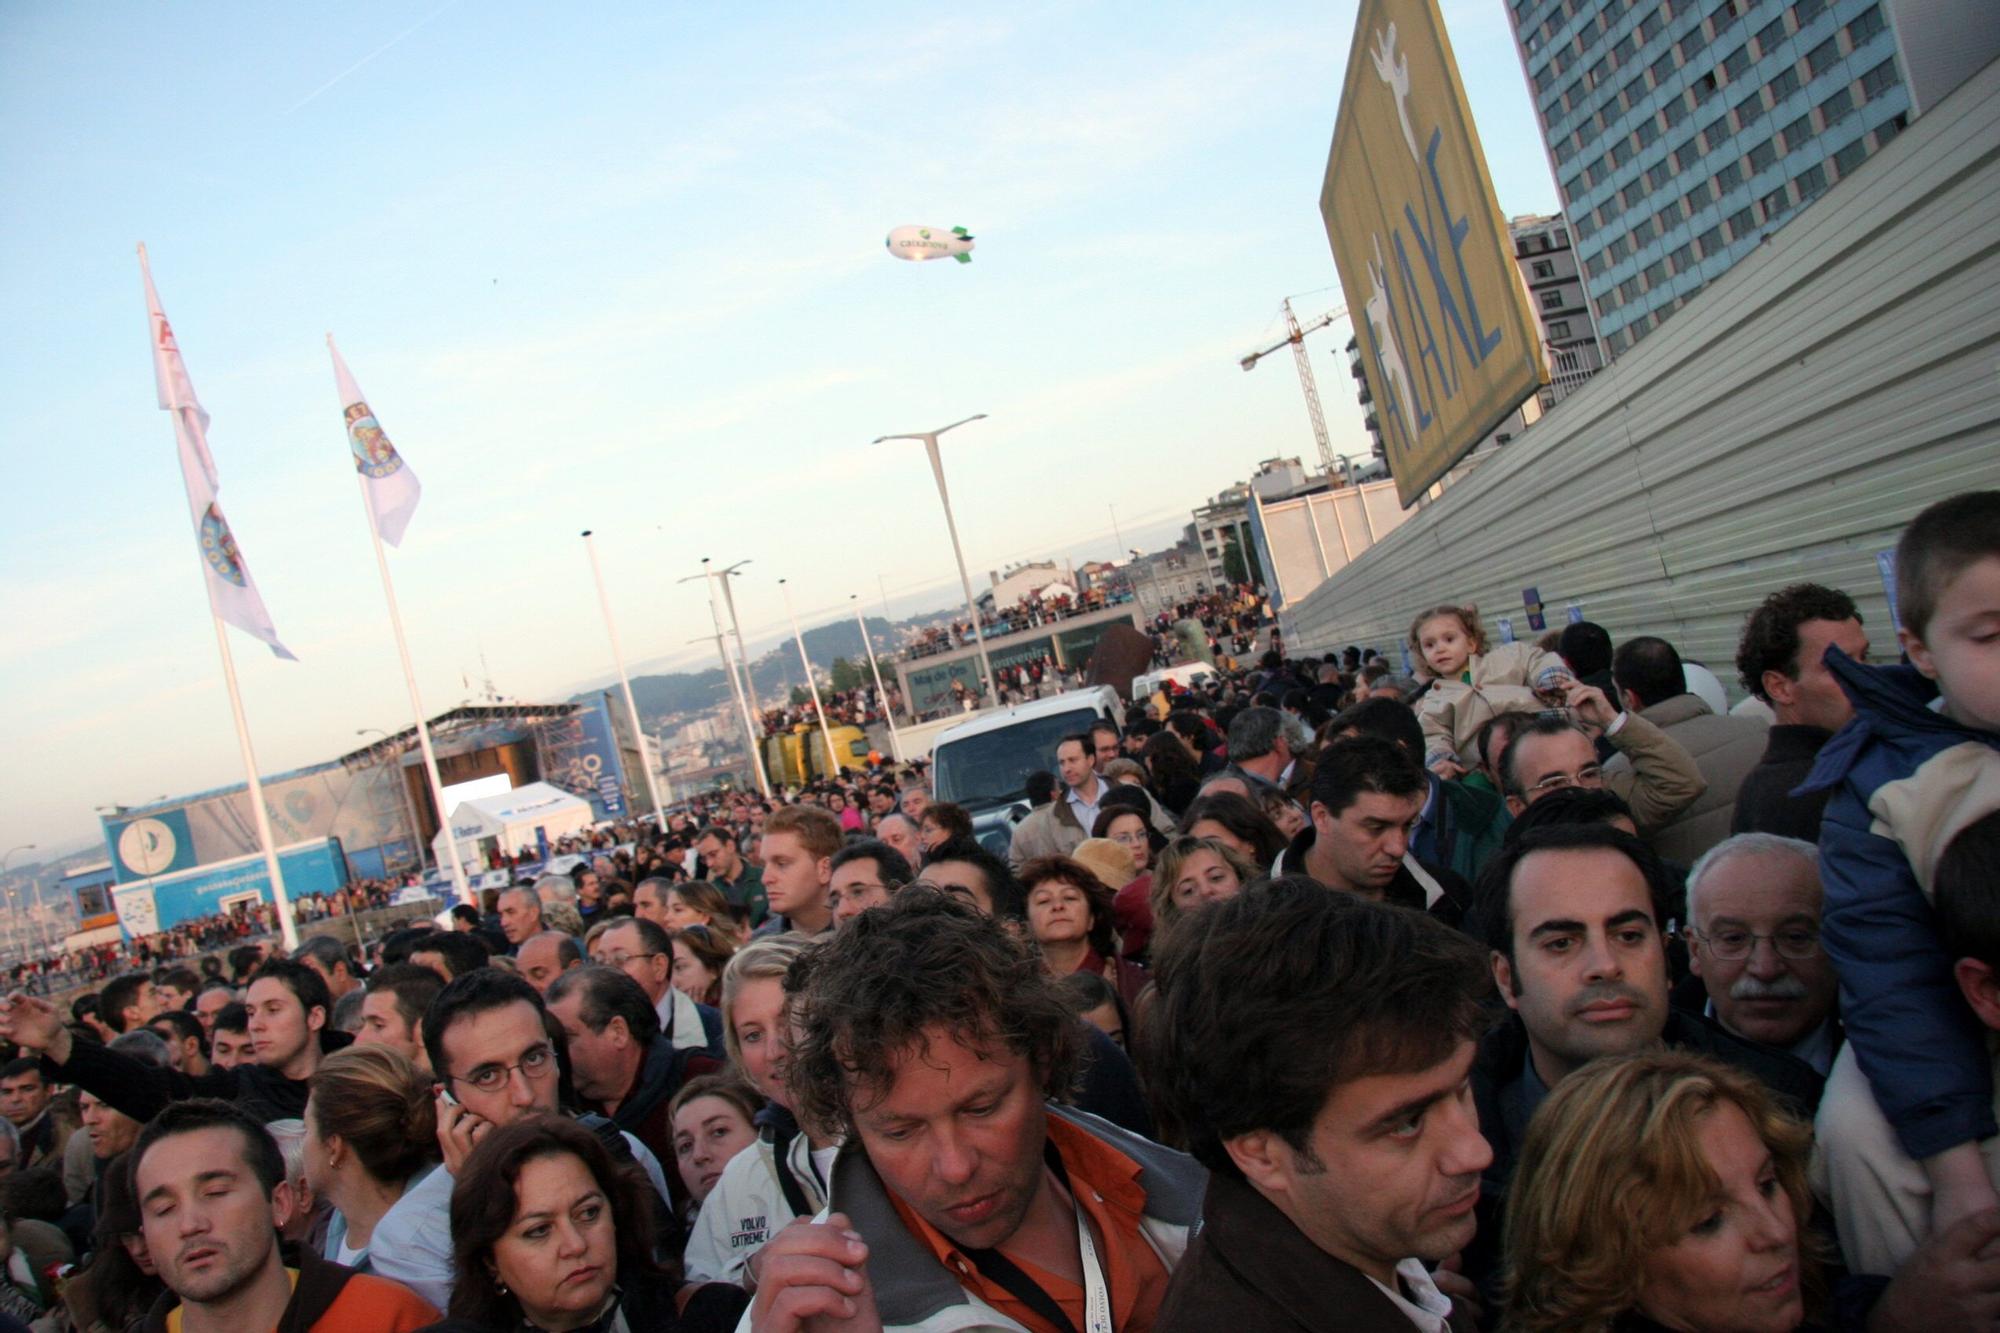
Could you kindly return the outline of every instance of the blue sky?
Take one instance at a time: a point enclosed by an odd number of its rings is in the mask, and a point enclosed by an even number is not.
[[[1111,502],[1130,544],[1163,545],[1191,507],[1271,456],[1313,451],[1296,379],[1285,357],[1243,375],[1236,358],[1275,337],[1278,300],[1294,292],[1308,315],[1340,299],[1316,204],[1355,12],[1352,4],[936,7],[108,4],[0,8],[1,303],[10,326],[0,383],[21,435],[0,546],[0,693],[11,710],[0,844],[68,845],[91,834],[94,806],[202,789],[241,778],[167,419],[155,408],[134,244],[142,239],[211,425],[224,505],[295,665],[233,639],[261,768],[271,772],[332,757],[361,729],[409,723],[323,344],[328,330],[426,492],[393,569],[428,710],[463,701],[483,655],[503,694],[556,698],[610,667],[580,530],[594,528],[629,658],[710,661],[686,641],[709,630],[704,594],[674,582],[705,556],[754,559],[738,599],[754,649],[784,628],[776,578],[787,576],[808,625],[887,585],[898,614],[948,599],[952,562],[920,446],[869,440],[989,412],[947,440],[947,469],[973,574],[1043,554],[1111,555]],[[1504,212],[1552,211],[1556,201],[1500,0],[1444,6]],[[883,234],[904,222],[972,229],[975,263],[903,264],[885,255]],[[1366,451],[1337,328],[1313,352],[1337,449]]]

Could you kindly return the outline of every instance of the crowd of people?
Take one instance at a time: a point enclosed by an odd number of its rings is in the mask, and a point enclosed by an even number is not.
[[[1995,1084],[2000,1003],[2000,491],[1934,505],[1901,536],[1896,559],[1899,654],[1838,588],[1778,588],[1746,615],[1734,671],[1755,706],[1718,713],[1669,639],[1575,624],[1533,646],[1491,643],[1476,609],[1448,599],[1413,618],[1410,680],[1364,649],[1291,657],[1279,646],[1197,690],[1168,689],[1059,742],[1005,813],[933,801],[919,765],[766,799],[728,791],[570,845],[583,859],[356,947],[324,933],[216,980],[188,967],[126,971],[70,1010],[15,993],[0,1012],[0,1328],[68,1329],[989,1330],[1960,1330],[2000,1326]]]
[[[58,993],[94,984],[134,967],[157,967],[208,956],[204,962],[220,968],[219,955],[244,942],[280,933],[279,916],[274,903],[236,903],[227,911],[179,922],[164,930],[123,940],[100,942],[23,957],[0,970],[8,987],[43,994]],[[294,921],[300,928],[355,913],[387,907],[404,880],[388,878],[356,879],[330,893],[315,892],[292,902]]]
[[[869,726],[883,721],[887,715],[881,695],[870,682],[844,690],[820,689],[819,698],[831,725]],[[798,725],[817,726],[820,718],[812,699],[808,697],[797,702],[763,709],[760,734],[766,736],[788,732]],[[888,694],[887,707],[900,710],[902,706],[901,697],[895,686],[884,681]]]
[[[979,634],[988,637],[1018,633],[1133,601],[1134,595],[1129,588],[1092,587],[1073,596],[1068,592],[1030,592],[1005,609],[979,611]],[[930,626],[920,631],[903,650],[903,656],[913,659],[932,656],[973,645],[976,639],[972,620],[954,620],[947,626]]]

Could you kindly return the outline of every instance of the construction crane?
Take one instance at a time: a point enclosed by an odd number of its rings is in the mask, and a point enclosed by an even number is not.
[[[1307,335],[1327,326],[1347,314],[1344,306],[1336,307],[1302,327],[1292,309],[1289,297],[1282,304],[1289,335],[1281,342],[1243,357],[1240,363],[1245,372],[1252,370],[1261,359],[1289,345],[1292,350],[1325,475],[1333,476],[1335,460],[1316,385],[1303,344]]]

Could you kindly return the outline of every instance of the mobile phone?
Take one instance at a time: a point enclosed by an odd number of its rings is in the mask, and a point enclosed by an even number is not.
[[[462,1106],[451,1090],[449,1083],[440,1084],[440,1097],[443,1102],[455,1106]]]

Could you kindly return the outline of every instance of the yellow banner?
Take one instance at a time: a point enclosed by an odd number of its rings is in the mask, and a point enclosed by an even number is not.
[[[1409,506],[1545,381],[1543,352],[1436,0],[1361,0],[1320,206],[1356,335],[1387,458],[1403,506]]]

